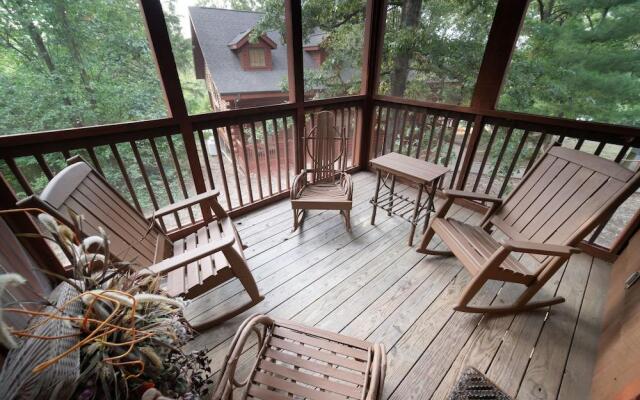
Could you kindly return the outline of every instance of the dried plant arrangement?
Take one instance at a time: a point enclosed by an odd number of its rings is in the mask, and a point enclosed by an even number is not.
[[[62,282],[52,296],[37,308],[13,305],[1,309],[3,313],[22,313],[32,317],[28,326],[21,330],[11,330],[0,320],[0,339],[6,347],[12,347],[0,377],[0,398],[9,400],[15,398],[40,398],[45,392],[49,398],[72,399],[117,399],[140,398],[148,390],[176,399],[197,399],[205,397],[213,381],[206,350],[185,355],[180,349],[194,334],[182,314],[185,304],[181,299],[167,297],[160,286],[160,277],[132,263],[111,259],[108,238],[102,229],[99,235],[81,238],[83,218],[78,215],[70,215],[74,226],[69,227],[48,214],[31,209],[4,211],[0,212],[30,212],[38,214],[38,219],[46,231],[45,239],[55,243],[70,262],[73,278],[58,277]],[[4,279],[6,285],[21,284],[21,278],[12,274]],[[60,377],[60,369],[70,376]],[[46,388],[48,380],[55,386]]]

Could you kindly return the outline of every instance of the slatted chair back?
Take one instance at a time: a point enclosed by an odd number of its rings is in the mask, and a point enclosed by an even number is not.
[[[558,146],[552,146],[525,176],[520,184],[505,200],[490,222],[513,239],[530,241],[540,243],[575,246],[615,210],[614,203],[619,203],[637,188],[640,173],[635,173],[612,161],[579,151]],[[538,260],[542,261],[546,257],[538,255]]]
[[[346,138],[343,129],[337,129],[335,115],[332,111],[322,111],[313,115],[313,126],[304,138],[305,150],[310,158],[312,171],[312,178],[314,182],[327,181],[335,179],[337,172],[343,172],[346,165],[345,148],[346,150]]]
[[[99,234],[99,226],[104,229],[110,239],[110,250],[113,256],[120,260],[126,260],[142,266],[149,266],[162,259],[169,243],[159,226],[150,222],[138,211],[134,208],[96,171],[84,161],[78,160],[64,169],[53,178],[39,197],[44,206],[57,213],[57,217],[70,222],[70,211],[84,217],[81,229],[85,235],[94,235]]]

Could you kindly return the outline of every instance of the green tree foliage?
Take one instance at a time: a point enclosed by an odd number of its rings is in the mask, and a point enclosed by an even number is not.
[[[165,117],[167,112],[137,4],[132,1],[118,0],[109,2],[84,0],[57,0],[46,2],[35,0],[2,0],[0,4],[0,24],[4,27],[0,41],[0,92],[0,133],[5,134],[82,126]]]
[[[537,0],[531,4],[512,63],[511,68],[499,105],[503,109],[546,115],[638,126],[640,122],[640,23],[640,2],[627,0]]]

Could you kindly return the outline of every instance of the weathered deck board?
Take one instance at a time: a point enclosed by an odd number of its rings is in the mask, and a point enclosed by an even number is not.
[[[508,393],[522,399],[537,398],[584,399],[594,362],[592,353],[598,338],[602,304],[609,274],[610,265],[585,255],[574,256],[543,289],[539,296],[564,295],[568,302],[553,307],[548,316],[545,310],[507,316],[489,318],[478,315],[454,312],[452,308],[470,277],[455,258],[426,256],[417,253],[405,243],[409,224],[380,212],[376,227],[369,224],[371,205],[367,202],[373,191],[376,176],[370,173],[358,173],[354,177],[353,233],[347,233],[337,211],[310,212],[302,229],[292,234],[291,208],[287,199],[238,219],[241,235],[247,246],[248,261],[265,300],[251,309],[217,327],[204,332],[188,345],[189,350],[207,347],[212,357],[214,370],[218,370],[237,327],[243,319],[252,314],[261,312],[386,344],[388,355],[388,367],[384,393],[384,399],[445,398],[464,366],[475,366],[505,388]],[[206,317],[244,298],[237,282],[232,281],[195,300],[197,312]],[[497,304],[515,299],[521,288],[516,285],[496,283],[487,287],[479,295],[480,301]],[[242,378],[250,365],[248,361],[255,352],[254,341],[249,340],[236,375]],[[481,216],[456,206],[451,211],[460,220],[478,220]],[[443,246],[437,237],[432,246]],[[399,190],[414,191],[400,185]]]

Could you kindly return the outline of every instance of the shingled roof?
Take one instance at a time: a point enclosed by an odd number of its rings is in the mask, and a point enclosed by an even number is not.
[[[266,35],[278,45],[272,52],[272,70],[243,70],[238,56],[228,45],[240,36],[242,36],[256,26],[263,14],[258,12],[239,11],[205,7],[190,7],[189,11],[193,29],[198,40],[206,64],[221,95],[255,92],[282,92],[282,83],[287,81],[287,48],[278,32],[267,32]],[[312,56],[303,51],[303,61],[305,68],[316,69]],[[314,37],[314,41],[319,39]]]

